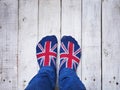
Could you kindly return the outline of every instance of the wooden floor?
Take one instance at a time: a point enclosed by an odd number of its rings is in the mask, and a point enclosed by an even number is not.
[[[120,90],[120,0],[0,0],[0,90],[24,90],[24,89],[30,80],[37,72],[38,68],[35,51],[36,45],[39,40],[44,36],[49,35],[56,35],[58,39],[60,46],[60,38],[64,35],[70,35],[74,37],[78,42],[81,46],[82,50],[82,55],[81,62],[79,66],[77,71],[78,75],[85,85],[88,90]],[[57,62],[59,67],[59,53]]]

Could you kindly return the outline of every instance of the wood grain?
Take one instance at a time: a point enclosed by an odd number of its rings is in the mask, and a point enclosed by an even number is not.
[[[102,57],[103,68],[102,66],[103,72],[103,79],[102,77],[103,83],[102,81],[103,90],[119,90],[120,88],[120,0],[104,0],[103,3],[102,12],[103,10],[102,19],[103,23],[102,24],[103,27],[101,28],[103,29],[102,34],[103,37],[102,42],[103,46],[102,49],[102,53],[103,59]]]
[[[0,90],[17,90],[17,43],[18,41],[17,42],[18,32],[18,3],[17,5],[18,1],[16,0],[0,0]]]
[[[18,58],[18,90],[24,90],[24,89],[28,83],[37,72],[37,67],[38,69],[37,65],[38,67],[36,56],[36,48],[38,35],[37,31],[38,33],[38,0],[20,0],[19,3],[19,34],[18,55],[19,55]]]
[[[88,90],[101,90],[101,0],[83,0],[82,5],[82,79],[84,82],[87,89]]]

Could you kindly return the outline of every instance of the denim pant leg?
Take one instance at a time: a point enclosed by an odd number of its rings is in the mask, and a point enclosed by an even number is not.
[[[54,90],[55,86],[56,78],[56,71],[51,67],[42,67],[39,71],[37,75],[35,75],[29,83],[25,90]]]
[[[59,87],[60,89],[58,90],[86,90],[85,86],[84,85],[78,77],[75,71],[71,70],[73,69],[64,68],[64,69],[60,71],[59,80]]]

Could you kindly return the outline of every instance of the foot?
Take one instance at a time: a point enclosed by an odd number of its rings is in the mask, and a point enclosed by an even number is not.
[[[36,49],[36,54],[39,66],[40,66],[40,68],[47,66],[51,67],[56,68],[56,64],[57,52],[57,38],[54,36],[47,36],[45,37],[37,44]]]
[[[81,53],[81,51],[80,47],[75,39],[70,36],[65,36],[61,39],[60,54],[60,71],[65,68],[73,69],[75,72],[80,61]]]

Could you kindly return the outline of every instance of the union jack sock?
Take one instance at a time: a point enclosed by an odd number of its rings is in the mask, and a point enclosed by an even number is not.
[[[61,39],[60,54],[60,71],[64,68],[66,68],[73,69],[75,72],[80,61],[81,54],[81,50],[80,47],[75,39],[70,36],[63,36],[63,38]]]
[[[41,68],[45,66],[49,66],[55,68],[56,70],[56,65],[57,51],[57,39],[54,35],[52,36],[47,36],[42,39],[37,45],[36,50],[36,54],[38,62],[38,63],[40,67]]]

